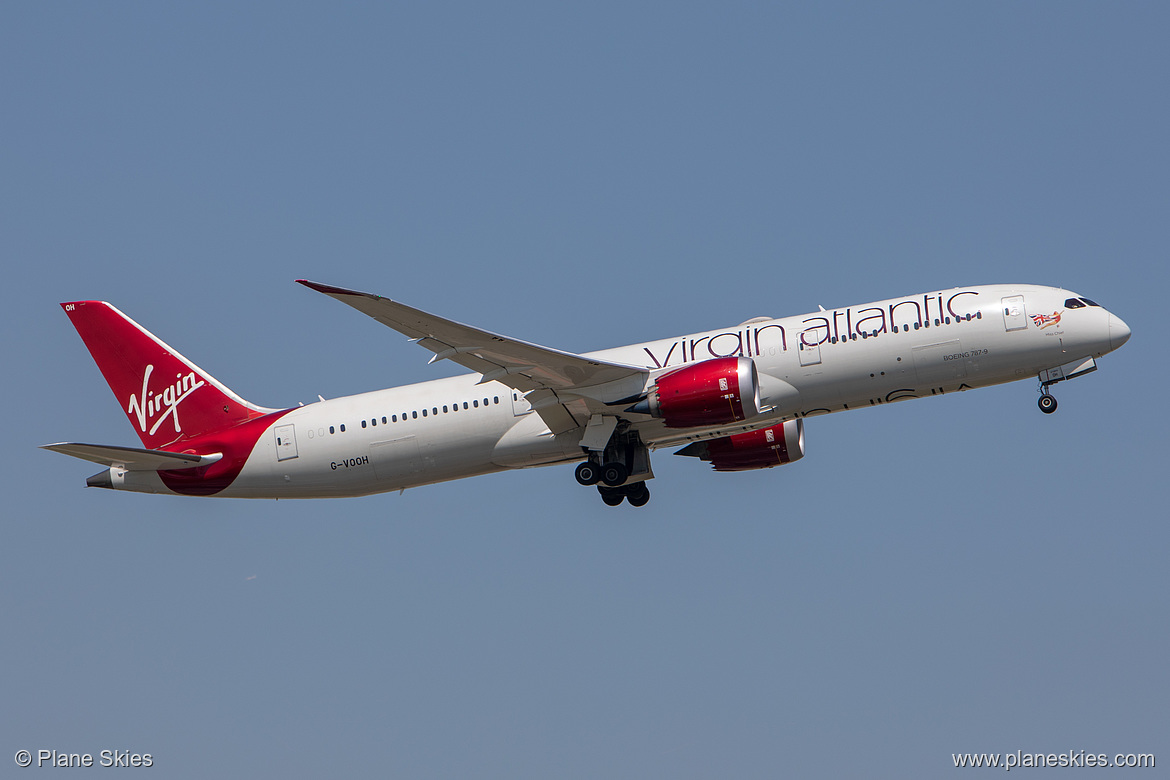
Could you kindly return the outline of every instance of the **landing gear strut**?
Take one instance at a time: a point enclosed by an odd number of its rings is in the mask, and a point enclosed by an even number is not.
[[[1051,372],[1041,372],[1039,377],[1040,383],[1039,391],[1040,395],[1038,402],[1039,409],[1046,414],[1050,414],[1056,411],[1058,405],[1055,397],[1050,394],[1049,386],[1060,379],[1052,377]],[[1063,377],[1058,371],[1058,376]]]

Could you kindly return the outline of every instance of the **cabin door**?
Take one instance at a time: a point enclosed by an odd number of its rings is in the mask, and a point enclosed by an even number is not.
[[[1002,300],[1005,328],[1008,332],[1027,329],[1027,318],[1023,296],[1013,296],[1004,298]]]

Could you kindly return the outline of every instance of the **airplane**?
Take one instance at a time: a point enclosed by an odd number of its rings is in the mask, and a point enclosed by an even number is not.
[[[80,301],[61,304],[138,434],[142,448],[60,442],[43,447],[105,466],[86,485],[145,493],[252,498],[310,498],[363,496],[513,469],[574,463],[577,483],[596,487],[605,505],[643,506],[650,499],[651,451],[673,447],[722,471],[755,470],[793,463],[805,455],[804,420],[819,415],[934,396],[1037,377],[1043,413],[1056,411],[1051,385],[1096,371],[1096,360],[1126,343],[1131,329],[1117,316],[1082,295],[1053,287],[1029,285],[970,286],[775,319],[760,316],[726,328],[582,354],[537,345],[448,320],[378,295],[298,279],[299,284],[347,304],[433,353],[430,362],[449,360],[473,373],[287,408],[265,408],[246,401],[107,302]]]

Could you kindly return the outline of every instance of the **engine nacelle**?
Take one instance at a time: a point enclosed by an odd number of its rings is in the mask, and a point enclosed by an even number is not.
[[[650,414],[663,420],[668,428],[683,428],[728,424],[756,417],[761,413],[760,388],[755,363],[747,357],[728,357],[707,360],[684,367],[658,377],[646,400],[630,407],[629,411]]]
[[[762,429],[702,442],[694,442],[675,454],[697,457],[712,464],[716,471],[739,471],[773,467],[797,461],[804,456],[804,440],[803,419],[788,421]]]

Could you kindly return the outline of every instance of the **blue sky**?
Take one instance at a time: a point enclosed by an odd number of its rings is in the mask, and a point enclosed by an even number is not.
[[[1165,415],[1160,406],[1169,206],[1168,9],[1158,3],[815,4],[258,4],[7,3],[0,12],[0,235],[2,239],[7,491],[0,572],[1,762],[20,749],[151,752],[158,776],[638,777],[936,777],[952,770],[952,752],[1151,752],[1170,763]],[[1065,286],[1097,300],[1130,323],[1134,339],[1090,376],[1057,386],[1059,413],[1040,415],[1032,382],[809,421],[807,458],[784,469],[727,475],[660,451],[650,506],[609,510],[564,467],[518,472],[362,499],[318,502],[187,500],[84,489],[90,466],[35,448],[62,439],[134,445],[134,435],[57,302],[108,299],[252,402],[276,407],[448,375],[405,339],[292,281],[303,277],[377,292],[464,322],[558,348],[581,351],[951,286],[1014,281]]]

